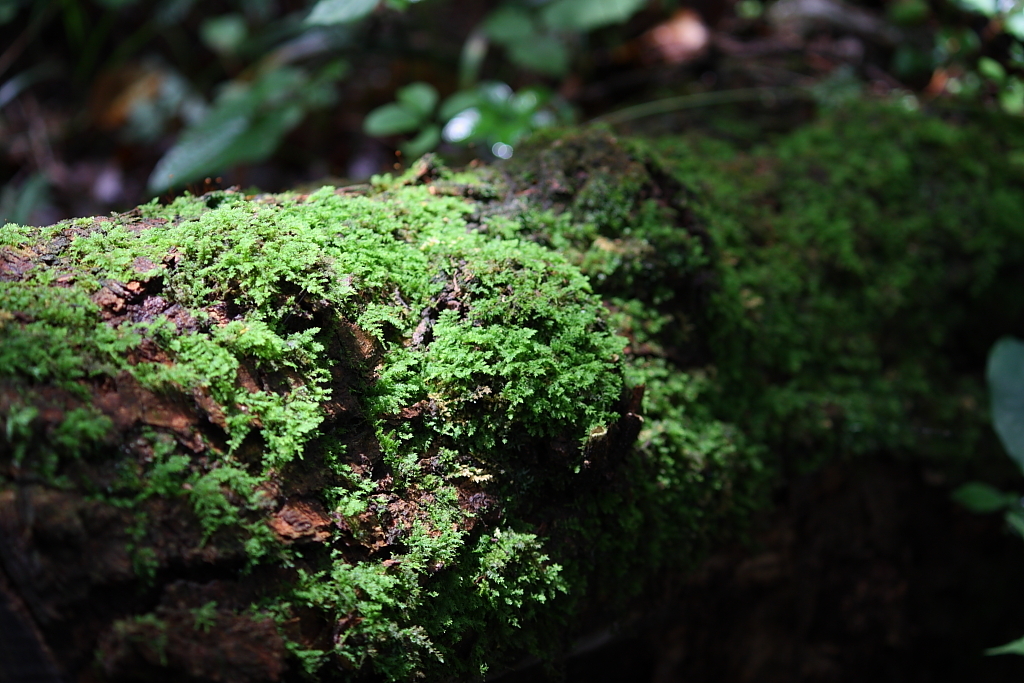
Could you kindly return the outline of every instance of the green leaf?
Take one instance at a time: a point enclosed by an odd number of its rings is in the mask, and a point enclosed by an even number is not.
[[[419,128],[423,118],[416,112],[400,104],[391,103],[377,108],[370,112],[364,121],[363,128],[367,135],[378,137],[410,132]]]
[[[1011,77],[999,94],[1000,105],[1006,113],[1014,115],[1024,114],[1024,82],[1015,77]]]
[[[562,76],[567,72],[569,65],[569,53],[564,43],[558,37],[547,35],[538,35],[528,42],[518,42],[510,44],[507,48],[510,60],[518,66],[550,76]]]
[[[1024,40],[1024,11],[1016,11],[1007,15],[1004,24],[1004,31],[1010,34],[1020,40]]]
[[[306,23],[317,25],[329,25],[349,23],[359,20],[373,11],[378,4],[378,0],[319,0],[306,19]]]
[[[979,73],[989,79],[998,83],[1002,83],[1006,76],[1005,68],[997,61],[988,57],[981,57],[978,61],[978,69]]]
[[[416,82],[398,90],[396,94],[397,101],[406,108],[418,114],[422,119],[431,116],[439,97],[436,89],[431,85],[424,82]]]
[[[988,360],[986,374],[990,392],[993,420],[995,429],[1006,451],[1020,465],[1024,469],[1024,343],[1017,339],[1007,337],[998,341],[990,353]]]
[[[1009,654],[1024,655],[1024,637],[1019,639],[998,647],[986,649],[985,654],[990,656],[995,655]]]
[[[484,30],[491,39],[500,44],[508,46],[532,40],[536,33],[532,18],[524,9],[514,6],[503,6],[488,16],[484,23]]]
[[[999,5],[998,0],[957,0],[957,4],[967,11],[977,12],[990,17],[996,15],[999,10]]]
[[[628,19],[645,4],[645,0],[557,0],[544,8],[542,16],[545,24],[552,29],[574,31],[589,31],[603,26],[622,22]]]
[[[197,179],[216,168],[225,153],[250,125],[250,115],[244,111],[233,112],[221,110],[209,115],[200,125],[186,130],[178,141],[157,163],[148,181],[150,191],[156,193]]]
[[[205,45],[217,53],[228,54],[234,53],[246,38],[247,34],[247,26],[244,18],[238,14],[227,14],[216,17],[212,17],[205,20],[200,27],[200,35]]]
[[[1019,496],[1011,493],[1006,493],[985,483],[977,482],[971,482],[958,487],[952,494],[953,500],[975,513],[987,513],[1017,506],[1019,502]]]
[[[293,68],[281,68],[265,74],[251,86],[235,83],[219,97],[212,109],[202,121],[184,131],[179,140],[158,162],[147,183],[151,192],[161,192],[173,186],[179,186],[238,164],[260,161],[273,153],[283,136],[301,121],[310,94],[308,79],[304,72]]]
[[[1012,531],[1013,531],[1019,536],[1024,537],[1024,512],[1019,506],[1015,509],[1012,509],[1007,511],[1004,516],[1005,521]]]
[[[434,149],[440,141],[441,137],[440,128],[436,125],[432,125],[423,129],[414,139],[403,144],[400,147],[403,153],[410,160],[417,158]]]
[[[461,112],[478,105],[480,98],[476,90],[461,90],[454,93],[443,102],[439,111],[439,118],[446,122]]]

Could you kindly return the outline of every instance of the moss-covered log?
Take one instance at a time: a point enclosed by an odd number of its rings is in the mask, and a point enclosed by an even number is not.
[[[546,656],[563,649],[584,620],[614,613],[666,567],[684,568],[740,530],[779,478],[838,457],[924,457],[958,473],[984,452],[981,358],[997,335],[1020,330],[1024,265],[1024,129],[1008,119],[957,122],[880,106],[832,114],[763,148],[741,151],[720,140],[690,136],[657,141],[617,140],[608,131],[562,132],[535,139],[505,165],[454,172],[426,158],[400,177],[375,178],[371,185],[273,196],[220,192],[42,228],[6,226],[0,230],[0,556],[0,614],[28,645],[4,654],[7,667],[60,669],[72,680],[192,680],[249,683],[303,678],[467,680],[530,653]]]

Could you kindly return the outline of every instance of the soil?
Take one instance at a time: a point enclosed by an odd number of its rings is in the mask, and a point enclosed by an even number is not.
[[[1015,682],[1024,679],[1024,658],[1013,656],[984,657],[983,650],[1019,638],[1024,628],[1024,595],[1016,568],[1024,557],[1020,539],[1008,533],[999,515],[975,515],[954,504],[942,476],[915,462],[842,462],[797,479],[779,492],[777,508],[761,522],[750,546],[733,548],[712,556],[680,582],[678,577],[665,578],[666,590],[632,620],[580,642],[575,655],[551,669],[535,664],[492,679],[501,683],[553,680],[573,682],[728,683],[838,683],[870,681],[874,683]]]

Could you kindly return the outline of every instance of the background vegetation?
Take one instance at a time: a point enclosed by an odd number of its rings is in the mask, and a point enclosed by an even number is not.
[[[45,224],[72,215],[87,215],[130,207],[162,192],[178,192],[184,187],[258,186],[266,192],[335,177],[359,181],[436,147],[453,162],[511,156],[518,141],[535,128],[605,116],[628,105],[643,105],[610,119],[620,124],[659,111],[714,107],[716,114],[663,117],[656,124],[668,131],[718,116],[730,101],[774,119],[773,126],[790,126],[810,110],[783,106],[796,100],[832,104],[859,93],[903,98],[907,106],[979,102],[1014,113],[1024,112],[1024,13],[1019,2],[994,0],[879,0],[847,4],[803,0],[674,3],[670,0],[509,0],[508,2],[225,0],[198,4],[192,0],[4,0],[0,2],[0,219]]]

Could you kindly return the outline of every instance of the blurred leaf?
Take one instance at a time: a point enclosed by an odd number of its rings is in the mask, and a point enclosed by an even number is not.
[[[990,392],[993,421],[995,429],[1006,451],[1020,466],[1024,467],[1024,343],[1017,339],[1006,337],[998,341],[990,352],[987,364],[986,375]]]
[[[20,3],[13,0],[0,0],[0,26],[10,22],[14,19],[18,12]]]
[[[957,0],[957,4],[967,11],[977,12],[990,17],[998,13],[999,9],[999,0]]]
[[[624,22],[643,6],[646,0],[556,0],[544,8],[541,16],[548,27],[558,30],[581,31],[588,31],[611,24]]]
[[[477,81],[479,73],[488,50],[488,38],[485,32],[478,26],[471,31],[463,45],[459,61],[459,89],[466,89],[472,87]]]
[[[509,45],[519,42],[528,41],[532,39],[536,33],[532,18],[524,9],[514,6],[504,6],[492,13],[484,22],[484,30],[491,39],[503,45]]]
[[[980,74],[998,83],[1002,83],[1006,76],[1005,68],[998,62],[988,57],[981,57],[978,61],[978,70]]]
[[[1004,519],[1009,527],[1019,536],[1024,537],[1024,510],[1020,510],[1019,504],[1016,509],[1007,510],[1004,516]]]
[[[1024,655],[1024,637],[1019,639],[998,647],[986,649],[985,652],[986,655],[996,655],[1009,654]]]
[[[219,167],[221,161],[237,139],[242,136],[252,123],[247,113],[221,110],[215,112],[197,127],[186,130],[178,142],[159,160],[148,181],[150,191],[156,193],[164,191],[173,186],[193,181]]]
[[[531,41],[517,42],[507,45],[508,55],[511,61],[517,65],[550,76],[563,76],[568,71],[569,63],[569,53],[564,43],[555,36],[547,35],[535,35]]]
[[[509,101],[513,97],[514,92],[508,84],[500,81],[486,81],[479,84],[477,89],[482,101],[499,107]]]
[[[368,135],[378,137],[410,132],[417,129],[422,124],[423,117],[403,105],[395,103],[391,103],[374,109],[367,115],[363,125],[364,132]]]
[[[1024,10],[1011,12],[1006,18],[1004,25],[1004,31],[1020,40],[1024,40]]]
[[[476,105],[480,99],[478,93],[474,90],[460,90],[450,96],[443,102],[439,111],[439,118],[443,121],[447,122],[459,113]]]
[[[240,14],[227,14],[222,16],[208,18],[200,25],[200,36],[204,43],[212,50],[217,53],[228,54],[234,53],[246,38],[248,30],[245,19]]]
[[[979,482],[971,482],[958,487],[952,494],[953,500],[969,510],[978,513],[988,513],[1019,506],[1020,499],[1018,495],[1004,492],[990,485]]]
[[[176,145],[160,159],[149,179],[149,191],[161,192],[173,186],[179,186],[241,163],[252,163],[266,158],[274,152],[284,135],[301,121],[306,109],[324,100],[323,90],[331,85],[310,79],[303,70],[284,67],[263,74],[257,81],[249,85],[234,83],[222,93],[208,114],[200,123],[185,130]]]
[[[366,16],[376,8],[379,0],[319,0],[307,18],[305,23],[320,25],[329,25],[353,22]]]
[[[432,150],[437,146],[441,138],[441,133],[440,128],[436,125],[430,125],[422,130],[416,137],[400,146],[400,148],[409,160],[415,159]]]
[[[432,85],[422,82],[416,82],[397,90],[396,97],[397,101],[406,108],[418,114],[422,119],[431,116],[439,98],[437,91]]]
[[[1009,79],[1009,82],[1004,86],[999,95],[1000,104],[1005,112],[1014,115],[1019,115],[1024,114],[1024,83],[1019,78],[1014,77]],[[1021,461],[1023,468],[1024,466],[1024,461]]]

